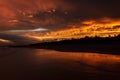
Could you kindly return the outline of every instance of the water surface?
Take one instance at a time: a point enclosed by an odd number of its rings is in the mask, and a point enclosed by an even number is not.
[[[120,80],[120,55],[116,55],[104,54],[96,53],[78,52],[62,52],[51,50],[41,49],[23,48],[0,48],[0,80],[69,80],[67,79],[74,80]]]

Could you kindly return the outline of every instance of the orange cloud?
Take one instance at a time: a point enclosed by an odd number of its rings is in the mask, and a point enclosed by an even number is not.
[[[5,29],[3,28],[5,27],[9,29],[11,27],[16,28],[14,27],[19,27],[18,25],[26,25],[25,26],[29,24],[36,26],[36,24],[32,24],[31,20],[32,21],[35,22],[39,22],[39,20],[36,21],[34,18],[34,15],[40,12],[44,12],[55,11],[56,8],[59,8],[64,11],[64,10],[68,10],[69,8],[69,6],[61,1],[62,0],[34,0],[36,1],[32,0],[0,0],[0,21],[1,19],[0,25],[4,27],[2,27],[0,29]],[[14,26],[13,23],[10,27],[10,23],[16,22],[15,23],[17,22],[15,21],[20,21],[17,26],[16,23]],[[45,23],[46,24],[48,22],[45,22]],[[39,25],[42,23],[37,24]],[[23,26],[22,26],[23,28],[25,27]],[[45,20],[47,21],[49,20]]]
[[[33,33],[24,35],[24,36],[37,39],[40,40],[44,40],[42,41],[47,40],[60,40],[67,39],[78,38],[82,38],[86,36],[93,37],[97,36],[102,37],[106,37],[110,36],[112,37],[116,36],[120,34],[120,21],[119,19],[103,18],[102,19],[96,20],[91,20],[83,21],[80,26],[78,25],[74,27],[69,28],[56,31],[48,32],[44,34],[40,35],[42,34],[37,33]]]

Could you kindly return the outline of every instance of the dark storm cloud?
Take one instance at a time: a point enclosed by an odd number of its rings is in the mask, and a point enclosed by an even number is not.
[[[63,10],[59,7],[57,7],[55,12],[50,11],[53,13],[51,14],[50,14],[47,12],[37,12],[39,13],[35,14],[35,18],[41,20],[45,21],[49,20],[48,23],[45,23],[49,25],[51,24],[59,26],[59,25],[64,27],[65,24],[66,25],[71,24],[75,24],[84,20],[89,19],[98,19],[106,17],[111,18],[120,18],[120,14],[119,16],[120,12],[119,10],[120,4],[119,6],[120,1],[110,0],[72,0],[66,1],[68,0],[61,0],[65,3],[69,4],[71,7],[71,9],[69,10],[63,11],[65,10]],[[62,25],[63,23],[64,25]]]
[[[36,1],[32,0],[10,0],[12,1],[6,0],[0,0],[0,12],[3,12],[1,13],[0,14],[0,20],[1,18],[0,25],[0,30],[9,29],[22,29],[31,28],[35,27],[34,28],[43,26],[45,25],[46,27],[46,24],[54,24],[54,20],[51,19],[53,18],[48,18],[43,15],[45,18],[45,20],[42,19],[36,20],[37,19],[33,17],[33,15],[38,14],[40,12],[48,12],[52,11],[50,10],[55,11],[53,10],[59,7],[59,9],[63,11],[65,10],[69,10],[69,6],[60,0],[34,0]]]
[[[72,10],[71,11],[74,17],[76,16],[80,17],[80,16],[84,18],[95,18],[104,17],[108,17],[119,18],[120,17],[119,13],[120,15],[120,9],[119,11],[120,4],[119,6],[120,1],[119,0],[115,1],[117,0],[78,0],[80,1],[76,0],[77,1],[73,0],[70,0],[66,2],[69,3],[73,6],[74,6],[74,9]]]
[[[0,14],[0,20],[1,18],[0,26],[0,30],[7,29],[32,29],[42,27],[53,29],[65,28],[65,27],[69,25],[79,23],[84,20],[89,19],[97,19],[105,17],[114,18],[120,18],[120,9],[119,11],[120,4],[119,6],[120,1],[112,0],[34,0],[10,0],[12,1],[6,0],[0,0],[0,12],[3,12],[1,13]]]

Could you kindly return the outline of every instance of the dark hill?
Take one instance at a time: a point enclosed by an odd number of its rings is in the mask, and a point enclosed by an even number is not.
[[[113,37],[105,37],[107,38],[96,37],[90,38],[92,37],[87,37],[80,39],[65,40],[57,42],[47,42],[35,44],[33,44],[25,46],[18,46],[21,47],[27,47],[34,48],[47,49],[60,51],[65,52],[89,52],[96,53],[111,54],[120,54],[120,34],[119,36]]]

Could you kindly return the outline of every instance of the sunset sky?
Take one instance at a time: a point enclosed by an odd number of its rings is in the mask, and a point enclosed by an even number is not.
[[[34,41],[33,39],[40,40],[44,39],[57,38],[70,38],[74,37],[77,38],[89,35],[92,36],[93,36],[97,35],[107,37],[105,36],[112,35],[116,35],[120,34],[120,9],[119,11],[120,6],[120,4],[119,6],[120,1],[116,0],[0,0],[0,33],[1,31],[0,38],[0,42],[6,42],[6,40],[15,41],[20,41],[21,44],[22,40],[28,42]]]

